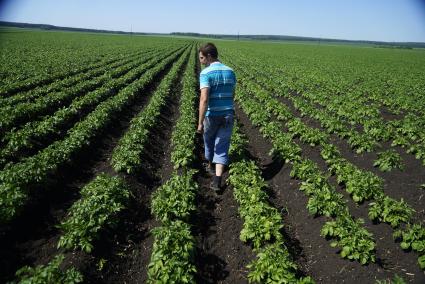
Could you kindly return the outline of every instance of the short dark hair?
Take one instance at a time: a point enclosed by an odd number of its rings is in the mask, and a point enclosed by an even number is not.
[[[218,52],[216,46],[212,43],[207,43],[200,47],[199,51],[205,56],[206,56],[210,55],[212,58],[217,59],[218,57]]]

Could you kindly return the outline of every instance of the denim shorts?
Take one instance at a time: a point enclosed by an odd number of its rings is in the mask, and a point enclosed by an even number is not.
[[[209,161],[218,164],[229,165],[229,159],[228,154],[234,121],[233,120],[233,114],[226,114],[228,115],[215,116],[211,116],[205,117],[203,124],[204,126],[204,135],[203,133],[205,152],[205,158]]]

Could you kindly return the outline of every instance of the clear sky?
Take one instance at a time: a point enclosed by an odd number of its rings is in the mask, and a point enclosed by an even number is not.
[[[30,23],[49,24],[60,26],[126,31],[141,32],[190,32],[224,34],[264,34],[301,36],[359,40],[398,41],[410,41],[425,42],[425,0],[419,0],[261,0],[217,0],[213,1],[175,0],[138,1],[131,0],[0,0],[0,20]]]

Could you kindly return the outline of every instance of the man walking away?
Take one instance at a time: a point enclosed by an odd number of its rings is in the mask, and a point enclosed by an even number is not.
[[[214,176],[211,183],[211,188],[216,192],[220,191],[221,181],[222,175],[225,168],[229,163],[229,159],[228,154],[233,126],[234,107],[233,102],[233,97],[236,81],[236,77],[233,70],[218,60],[218,52],[216,46],[211,43],[207,43],[200,48],[199,53],[199,62],[207,67],[200,72],[200,88],[201,92],[199,106],[199,118],[197,130],[198,133],[203,133],[204,144],[205,148],[205,157],[208,162],[207,171]],[[214,171],[213,164],[215,164],[215,173]]]

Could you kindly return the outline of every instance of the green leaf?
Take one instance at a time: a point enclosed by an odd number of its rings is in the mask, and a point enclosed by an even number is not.
[[[418,262],[421,269],[425,269],[425,254],[423,255],[418,258]]]
[[[401,246],[402,249],[406,250],[410,248],[410,245],[409,244],[405,242],[401,242],[400,246]]]

